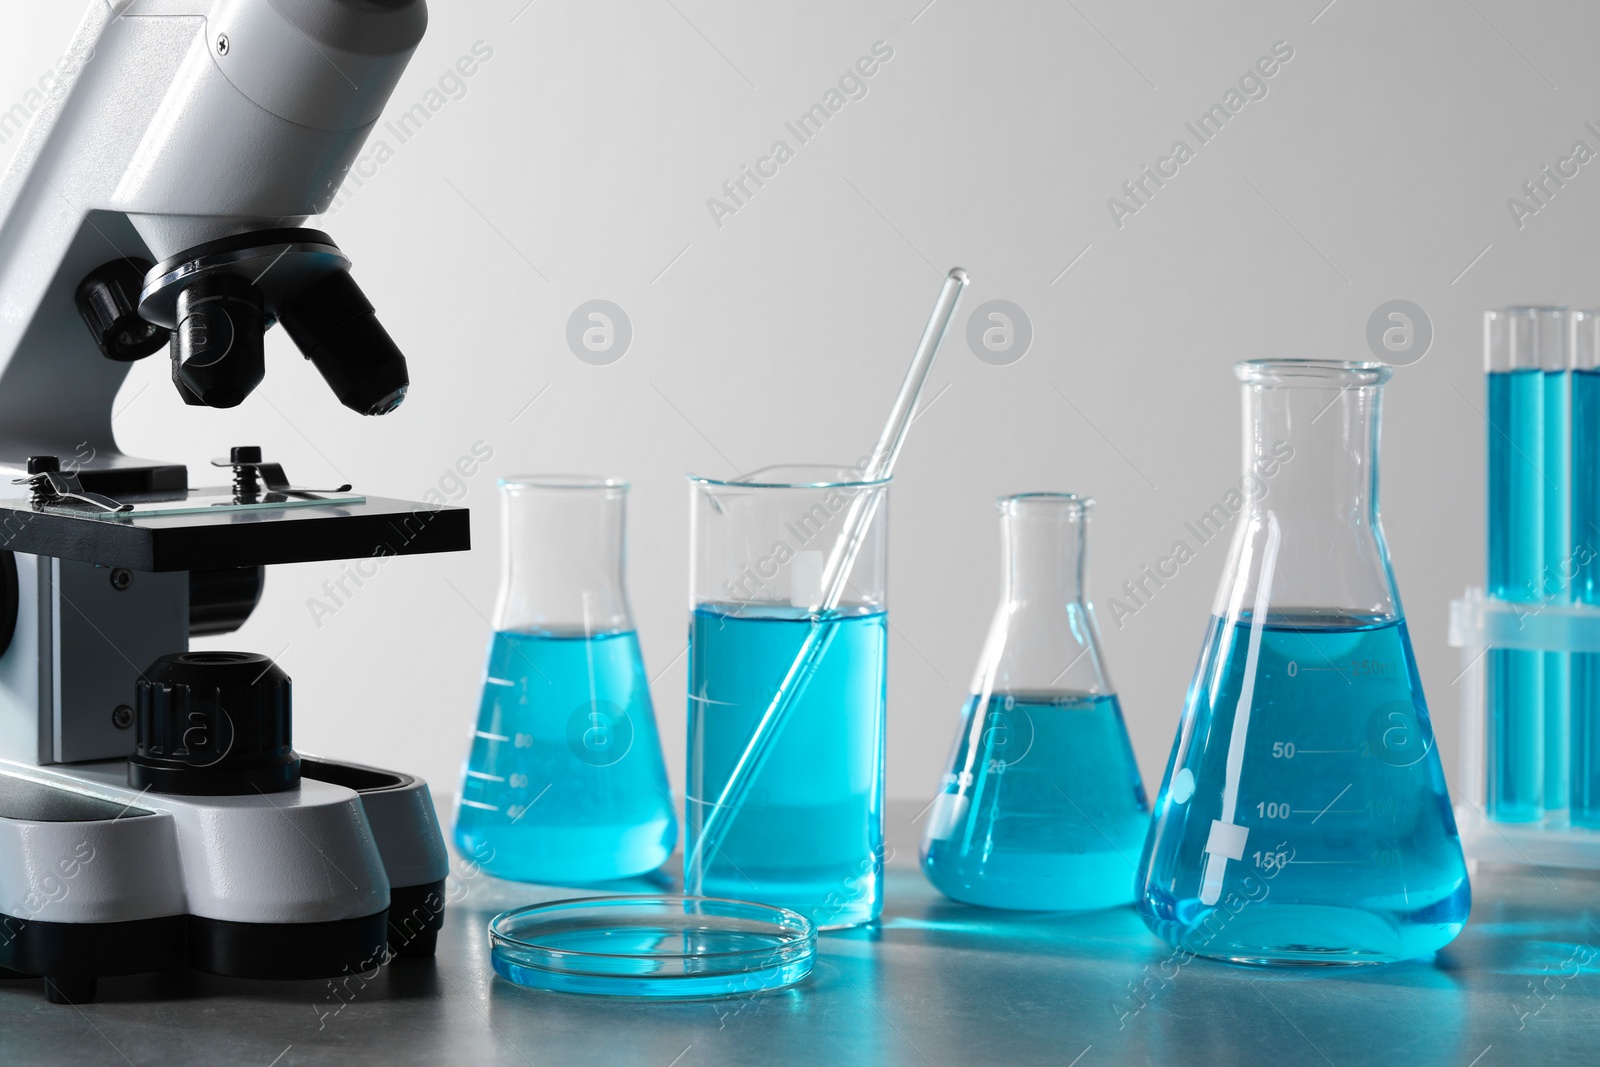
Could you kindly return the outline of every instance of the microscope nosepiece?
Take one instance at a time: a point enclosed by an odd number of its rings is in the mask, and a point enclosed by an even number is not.
[[[136,312],[144,321],[172,329],[173,379],[186,403],[229,408],[242,402],[264,377],[264,331],[280,321],[298,348],[315,366],[343,405],[363,415],[383,415],[399,407],[408,392],[407,360],[375,316],[373,307],[348,272],[350,261],[325,232],[294,228],[252,231],[218,239],[174,255],[146,272]],[[99,328],[112,309],[85,321]]]

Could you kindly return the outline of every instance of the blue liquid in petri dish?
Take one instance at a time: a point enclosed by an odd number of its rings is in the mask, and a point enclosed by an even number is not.
[[[744,901],[634,895],[567,900],[515,909],[495,917],[488,926],[494,972],[517,984],[563,992],[628,998],[695,999],[748,995],[802,981],[812,969],[816,943],[815,929],[802,915]]]
[[[970,696],[942,792],[930,809],[922,857],[923,872],[934,886],[953,900],[987,907],[1029,910],[1082,910],[1126,905],[1134,900],[1136,865],[1149,823],[1148,806],[1116,695],[1016,693]],[[973,716],[981,714],[981,723],[974,737]]]
[[[1490,596],[1517,602],[1538,601],[1544,581],[1544,419],[1545,373],[1538,369],[1487,373],[1489,417],[1488,438],[1488,583]],[[1499,649],[1486,654],[1487,750],[1486,810],[1491,819],[1508,822],[1540,821],[1544,813],[1544,737],[1545,653]]]
[[[775,904],[806,916],[819,928],[840,928],[874,921],[882,911],[882,832],[887,620],[884,611],[850,613],[848,609],[819,618],[778,605],[700,606],[692,613],[689,651],[687,849],[692,852],[701,818],[715,801],[813,625],[833,628],[813,675],[788,712],[767,759],[750,782],[746,799],[727,824],[720,849],[705,857],[700,894]]]
[[[477,726],[465,769],[455,831],[458,850],[497,877],[545,884],[580,885],[641,875],[657,869],[669,856],[676,841],[676,823],[637,637],[632,631],[583,636],[497,632],[492,639]]]
[[[1138,911],[1157,936],[1190,952],[1244,963],[1317,964],[1375,963],[1427,956],[1456,937],[1470,911],[1470,886],[1404,621],[1329,613],[1271,616],[1262,628],[1231,820],[1226,817],[1230,749],[1250,657],[1251,619],[1212,621],[1145,846]],[[1242,827],[1245,835],[1237,859],[1207,852],[1215,821]],[[1215,897],[1207,902],[1203,884],[1221,869]]]
[[[1600,606],[1600,370],[1577,370],[1572,373],[1571,451],[1573,578],[1571,594],[1575,602]],[[1574,825],[1600,830],[1600,653],[1576,653],[1571,656],[1570,725],[1570,820]]]
[[[1569,599],[1568,579],[1572,562],[1570,514],[1570,391],[1572,378],[1568,370],[1543,371],[1543,481],[1544,506],[1543,539],[1543,596],[1550,603],[1566,603]],[[1544,744],[1543,768],[1544,772],[1543,805],[1546,811],[1567,810],[1569,795],[1569,748],[1570,654],[1561,651],[1544,654],[1543,730]]]

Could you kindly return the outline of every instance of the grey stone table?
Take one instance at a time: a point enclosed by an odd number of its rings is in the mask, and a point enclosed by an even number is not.
[[[284,1067],[313,1064],[622,1065],[685,1067],[708,1064],[1078,1064],[1207,1063],[1472,1065],[1600,1062],[1600,881],[1594,876],[1513,868],[1479,868],[1471,923],[1437,960],[1350,971],[1287,972],[1242,968],[1198,959],[1178,967],[1130,909],[1079,916],[998,913],[962,907],[940,898],[916,869],[915,805],[890,808],[891,857],[884,918],[878,929],[824,936],[813,976],[792,990],[723,1002],[663,1003],[611,1001],[521,989],[492,975],[483,927],[502,908],[574,893],[499,882],[461,867],[435,962],[392,964],[367,983],[252,982],[181,973],[103,980],[97,1002],[79,1007],[47,1004],[39,982],[0,982],[0,1064],[249,1064]]]

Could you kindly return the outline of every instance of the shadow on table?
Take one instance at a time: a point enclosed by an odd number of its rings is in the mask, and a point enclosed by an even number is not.
[[[1473,877],[1473,911],[1463,935],[1448,949],[1472,970],[1562,982],[1600,969],[1600,872],[1515,867],[1481,864]]]
[[[397,1000],[437,997],[441,986],[433,960],[397,960],[375,971],[332,978],[293,980],[239,979],[182,969],[100,978],[94,1004],[160,1003],[215,998],[247,998],[254,1002],[337,1007],[363,998]],[[0,996],[44,997],[44,979],[36,977],[0,979]]]
[[[1067,951],[1078,953],[1103,952],[1127,957],[1157,943],[1131,906],[1080,912],[1030,912],[980,908],[941,899],[887,908],[881,924],[881,937],[888,942],[945,948],[987,950],[1030,955],[1059,955]]]

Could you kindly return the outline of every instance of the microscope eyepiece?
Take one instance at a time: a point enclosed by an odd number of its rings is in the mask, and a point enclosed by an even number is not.
[[[301,351],[316,367],[343,405],[364,415],[383,415],[397,408],[405,398],[409,383],[406,359],[376,317],[372,306],[348,272],[336,269],[279,308],[279,320]]]

